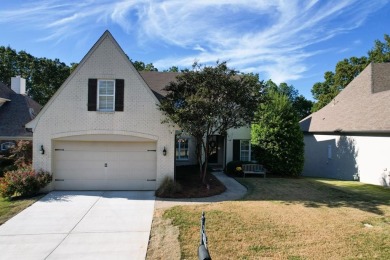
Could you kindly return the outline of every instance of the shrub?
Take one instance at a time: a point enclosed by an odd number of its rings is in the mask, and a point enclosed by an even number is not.
[[[227,175],[234,176],[243,176],[243,172],[242,168],[243,162],[241,161],[232,161],[226,164],[225,172]]]
[[[37,194],[41,188],[43,188],[52,181],[52,175],[47,172],[41,171],[37,172],[33,170],[31,166],[27,166],[13,171],[9,171],[5,173],[3,178],[0,179],[0,195],[5,198],[10,198],[13,196],[31,196]]]
[[[0,177],[3,177],[4,172],[13,171],[17,169],[26,167],[32,163],[32,141],[27,141],[21,140],[16,142],[15,146],[11,148],[6,151],[0,153]]]
[[[255,115],[254,124],[253,122],[251,131],[252,141],[252,148],[257,160],[273,173],[282,175],[299,176],[302,172],[304,161],[304,147],[303,134],[300,128],[298,118],[294,109],[287,96],[276,92],[271,92],[267,94],[268,101],[259,105],[258,110]]]
[[[158,197],[173,197],[175,193],[180,192],[181,190],[181,185],[178,183],[173,181],[173,179],[168,177],[165,177],[162,183],[158,189],[156,190],[155,195]]]

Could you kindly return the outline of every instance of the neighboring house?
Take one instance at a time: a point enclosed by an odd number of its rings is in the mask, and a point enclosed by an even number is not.
[[[386,186],[390,186],[390,63],[384,63],[378,64],[372,63],[365,68],[332,102],[317,112],[312,114],[300,122],[301,128],[304,133],[305,147],[305,162],[303,176],[310,176],[332,178],[344,180],[358,180],[362,182]]]
[[[179,163],[189,164],[196,163],[194,152],[195,148],[190,138],[183,136],[177,136],[178,128],[162,123],[164,116],[157,106],[165,94],[162,88],[177,77],[177,73],[138,72],[110,33],[106,31],[82,60],[76,69],[62,85],[34,120],[26,126],[34,131],[33,163],[35,169],[43,169],[53,173],[54,180],[49,189],[64,190],[156,190],[166,176],[174,178],[175,160]],[[216,138],[217,162],[223,164],[233,158],[233,151],[221,151],[223,145],[229,145],[233,148],[233,139],[250,139],[250,129],[239,129],[230,133],[227,138]]]
[[[25,125],[30,121],[35,118],[36,114],[40,111],[41,107],[40,105],[25,94],[26,86],[25,79],[18,76],[11,78],[11,88],[0,81],[0,151],[4,151],[7,150],[14,145],[17,140],[32,140],[32,132],[26,131]]]

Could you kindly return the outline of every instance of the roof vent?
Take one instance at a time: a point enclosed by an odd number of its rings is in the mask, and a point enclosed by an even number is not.
[[[18,94],[26,94],[26,80],[23,78],[19,76],[15,76],[17,77],[11,77],[11,89]]]

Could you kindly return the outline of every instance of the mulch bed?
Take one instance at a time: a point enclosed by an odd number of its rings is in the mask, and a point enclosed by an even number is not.
[[[174,194],[174,198],[194,198],[207,197],[220,194],[226,190],[226,188],[215,176],[210,173],[206,174],[206,180],[208,187],[200,181],[199,170],[198,166],[178,166],[176,173],[176,180],[181,186],[181,191]]]

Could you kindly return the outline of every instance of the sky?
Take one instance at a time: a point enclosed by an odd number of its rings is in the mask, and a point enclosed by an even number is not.
[[[345,58],[364,56],[374,45],[375,40],[384,40],[384,34],[390,34],[390,0],[253,0],[129,0],[0,0],[0,45],[8,46],[19,51],[23,50],[37,57],[57,58],[66,63],[79,62],[104,32],[109,30],[127,55],[133,60],[151,63],[161,71],[170,67],[189,68],[196,61],[205,65],[213,65],[217,61],[227,61],[229,67],[245,73],[258,73],[261,80],[271,79],[277,83],[285,82],[293,86],[308,99],[312,99],[311,90],[313,84],[323,80],[323,76],[326,71],[333,71],[337,62]]]

